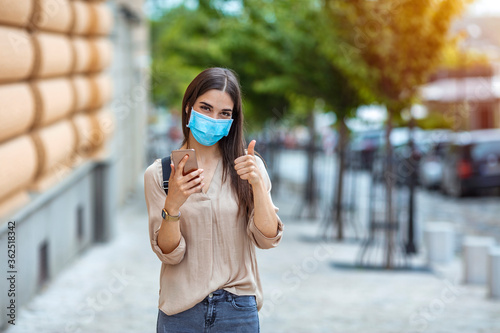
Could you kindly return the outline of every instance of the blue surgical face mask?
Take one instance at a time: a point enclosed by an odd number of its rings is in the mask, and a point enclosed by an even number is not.
[[[230,129],[233,119],[216,119],[209,117],[197,112],[192,108],[189,123],[185,126],[189,127],[195,139],[201,144],[205,146],[211,146],[218,142],[221,138],[229,134]]]

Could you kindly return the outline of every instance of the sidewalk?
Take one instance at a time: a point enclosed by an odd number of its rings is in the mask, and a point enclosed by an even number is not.
[[[434,268],[433,272],[368,270],[340,268],[333,263],[353,263],[358,250],[358,243],[312,242],[318,233],[319,223],[291,217],[300,201],[284,188],[274,199],[285,227],[282,243],[275,249],[258,251],[259,269],[263,284],[265,298],[264,306],[260,312],[261,333],[368,332],[443,332],[492,333],[500,331],[500,301],[491,301],[486,298],[486,288],[482,286],[465,286],[461,284],[461,265],[458,257],[451,265]],[[96,333],[155,332],[156,322],[160,263],[149,247],[147,214],[141,187],[121,214],[119,235],[112,242],[92,247],[70,265],[48,285],[47,289],[34,298],[29,305],[18,310],[15,326],[9,327],[6,333],[48,333],[81,332]]]

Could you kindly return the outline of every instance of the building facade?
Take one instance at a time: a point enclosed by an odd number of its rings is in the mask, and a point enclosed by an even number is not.
[[[424,103],[430,112],[440,112],[448,122],[452,125],[454,130],[459,131],[466,131],[495,128],[500,128],[500,73],[493,66],[485,68],[474,68],[465,70],[445,71],[440,71],[441,75],[434,77],[432,81],[421,88],[421,95]]]
[[[6,296],[8,290],[14,288],[13,296],[0,298],[0,327],[7,325],[13,304],[18,308],[27,302],[87,247],[96,242],[107,242],[115,236],[117,225],[115,213],[137,187],[143,173],[145,157],[144,140],[149,102],[149,81],[148,24],[142,12],[143,0],[103,1],[69,0],[0,0],[0,248],[7,253],[7,248],[16,250],[8,252],[9,267],[13,280],[0,279],[0,289]]]

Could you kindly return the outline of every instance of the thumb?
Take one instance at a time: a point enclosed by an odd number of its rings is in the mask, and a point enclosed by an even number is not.
[[[254,151],[255,143],[256,145],[256,140],[252,140],[249,144],[248,146],[247,153],[249,155],[255,156],[253,155],[255,155]]]

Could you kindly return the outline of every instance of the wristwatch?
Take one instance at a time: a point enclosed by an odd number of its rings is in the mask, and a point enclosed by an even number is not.
[[[164,208],[162,210],[162,218],[167,221],[179,221],[181,214],[179,210],[179,214],[175,216],[169,215],[168,211]]]

